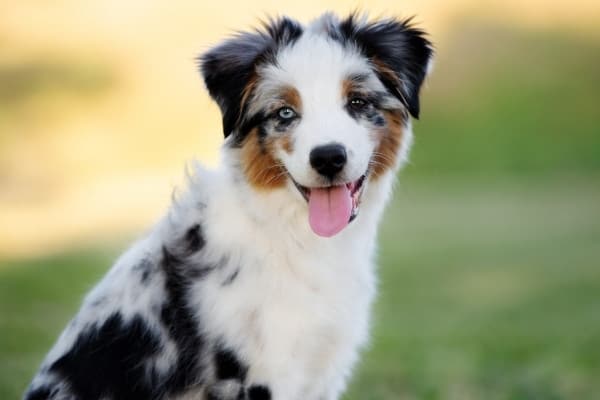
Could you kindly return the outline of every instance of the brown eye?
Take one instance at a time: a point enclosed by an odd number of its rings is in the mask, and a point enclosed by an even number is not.
[[[358,97],[354,97],[350,99],[349,104],[351,107],[357,110],[363,109],[368,104],[366,100],[362,98]]]

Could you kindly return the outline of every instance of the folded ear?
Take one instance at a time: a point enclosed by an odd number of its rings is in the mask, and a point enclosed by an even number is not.
[[[264,53],[268,47],[270,42],[269,38],[258,32],[252,33],[240,33],[207,52],[199,58],[200,70],[209,93],[219,106],[222,114],[223,130],[225,138],[232,132],[241,113],[242,92],[252,78],[256,62],[260,55]]]
[[[276,50],[278,46],[284,42],[295,39],[300,36],[302,29],[297,23],[286,18],[282,18],[278,20],[272,20],[264,24],[264,30],[239,33],[217,46],[198,58],[200,70],[209,93],[219,106],[222,114],[224,137],[228,136],[235,130],[236,126],[242,119],[245,107],[244,102],[248,99],[255,77],[256,66]]]
[[[340,23],[340,29],[342,36],[354,43],[370,60],[383,84],[392,93],[405,105],[412,116],[418,119],[420,110],[419,93],[422,84],[427,74],[433,53],[432,44],[425,38],[426,34],[421,30],[413,27],[410,19],[401,21],[392,19],[370,22],[357,21],[356,15],[352,15]]]

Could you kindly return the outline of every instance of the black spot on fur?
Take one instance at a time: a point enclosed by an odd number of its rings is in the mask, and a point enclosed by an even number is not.
[[[237,131],[231,146],[240,147],[250,131],[255,127],[259,127],[259,142],[261,139],[260,130],[264,130],[264,124],[269,120],[269,116],[268,116],[263,112],[259,112],[251,117],[240,120],[240,124],[237,128]]]
[[[248,396],[248,400],[270,400],[271,398],[271,393],[269,388],[263,385],[254,385],[249,388],[247,392]]]
[[[206,86],[210,94],[220,107],[223,121],[223,130],[225,137],[229,136],[243,122],[247,104],[241,104],[244,89],[253,77],[257,66],[262,63],[274,62],[274,55],[279,47],[295,42],[302,35],[302,27],[296,22],[286,17],[264,24],[263,29],[254,32],[240,33],[214,48],[199,58],[200,69],[204,78]]]
[[[150,259],[143,259],[140,263],[133,268],[133,271],[140,274],[140,282],[145,285],[150,281],[151,276],[154,271],[155,267]]]
[[[378,127],[382,127],[385,126],[386,122],[384,117],[383,116],[379,111],[375,109],[368,110],[365,114],[366,119],[374,125]]]
[[[233,283],[237,277],[240,271],[240,268],[236,268],[233,273],[232,273],[223,281],[222,286],[227,286]]]
[[[120,313],[114,313],[100,325],[94,326],[80,333],[71,349],[51,365],[49,370],[57,375],[67,382],[71,392],[76,399],[97,400],[108,398],[139,400],[152,398],[152,389],[155,384],[154,377],[146,375],[145,362],[160,351],[160,345],[157,336],[153,333],[140,316],[135,316],[130,320],[124,320]]]
[[[409,111],[415,118],[419,117],[420,106],[419,99],[419,91],[425,77],[429,61],[433,53],[432,45],[425,37],[425,33],[412,25],[410,19],[402,21],[391,19],[366,23],[361,23],[354,14],[340,23],[339,30],[329,35],[345,44],[350,43],[358,47],[366,57],[372,60],[377,60],[393,71],[397,79],[391,79],[388,75],[377,72],[378,76],[388,91],[402,101]]]
[[[291,127],[297,125],[299,118],[297,115],[295,118],[291,118],[287,119],[276,118],[273,122],[274,130],[278,132],[284,132],[288,131]]]
[[[203,248],[205,244],[205,240],[199,224],[197,224],[188,229],[185,235],[185,240],[187,244],[188,251],[191,253],[199,251]]]
[[[373,124],[379,127],[382,127],[386,125],[385,118],[381,115],[377,115],[372,119]]]
[[[220,347],[215,352],[214,358],[217,380],[223,380],[234,379],[244,383],[247,373],[248,367],[242,364],[238,358],[231,350]]]
[[[185,273],[188,266],[184,264],[182,260],[163,248],[162,266],[165,274],[165,285],[167,300],[164,304],[161,311],[161,321],[167,329],[170,337],[177,345],[178,359],[167,381],[166,386],[171,393],[180,393],[193,385],[200,384],[199,379],[201,375],[199,358],[204,345],[204,340],[199,331],[195,314],[189,307],[187,298],[189,289],[190,279]]]
[[[200,261],[190,257],[204,247],[205,241],[200,224],[196,224],[189,228],[181,239],[173,243],[172,250],[164,246],[161,264],[165,277],[165,287],[167,300],[163,305],[160,311],[161,321],[166,328],[170,337],[176,343],[178,358],[165,384],[170,393],[176,394],[181,393],[194,386],[200,386],[205,383],[206,376],[204,374],[201,358],[205,345],[205,339],[200,332],[199,325],[201,321],[197,320],[195,311],[189,308],[189,295],[190,285],[197,280],[204,277],[217,266],[201,265]]]
[[[175,273],[181,275],[181,279],[189,281],[202,278],[208,273],[214,269],[214,266],[206,265],[196,262],[190,262],[189,257],[201,250],[205,246],[205,241],[202,230],[200,225],[196,224],[189,228],[185,233],[182,238],[172,244],[172,250],[168,250],[166,246],[163,247],[163,257],[162,266],[167,275]]]
[[[100,296],[96,298],[90,303],[91,308],[92,307],[99,307],[103,305],[107,300],[107,297],[105,296]]]
[[[266,123],[261,123],[263,124],[258,125],[258,143],[261,150],[262,154],[267,154],[266,137],[267,139],[268,132],[267,130]]]

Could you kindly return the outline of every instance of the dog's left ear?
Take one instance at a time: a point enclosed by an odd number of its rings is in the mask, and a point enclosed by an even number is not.
[[[387,89],[392,93],[405,105],[412,116],[418,119],[420,109],[419,94],[421,86],[427,74],[433,55],[432,44],[425,37],[425,32],[412,26],[410,19],[402,21],[391,19],[366,23],[358,21],[354,14],[339,24],[342,35],[351,40],[371,61],[380,79]]]

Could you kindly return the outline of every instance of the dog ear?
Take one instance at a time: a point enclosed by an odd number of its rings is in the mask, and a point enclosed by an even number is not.
[[[427,74],[433,53],[432,45],[425,37],[425,32],[412,26],[410,19],[402,21],[393,19],[371,22],[365,22],[357,21],[356,15],[352,15],[340,23],[340,29],[342,36],[354,43],[369,59],[383,84],[392,93],[405,105],[412,116],[418,119],[420,110],[419,93],[422,84]]]
[[[209,93],[219,106],[222,114],[223,132],[225,137],[229,136],[235,127],[241,113],[242,94],[246,86],[252,78],[256,61],[267,49],[270,44],[269,38],[258,32],[253,33],[240,33],[212,49],[203,55],[199,57],[200,70]]]
[[[263,30],[239,33],[217,46],[198,58],[200,70],[210,95],[218,104],[222,113],[223,131],[225,137],[230,135],[243,118],[245,103],[248,99],[253,81],[256,77],[256,66],[262,62],[267,62],[279,46],[297,39],[302,34],[302,29],[298,23],[287,18],[267,21],[263,25]]]

